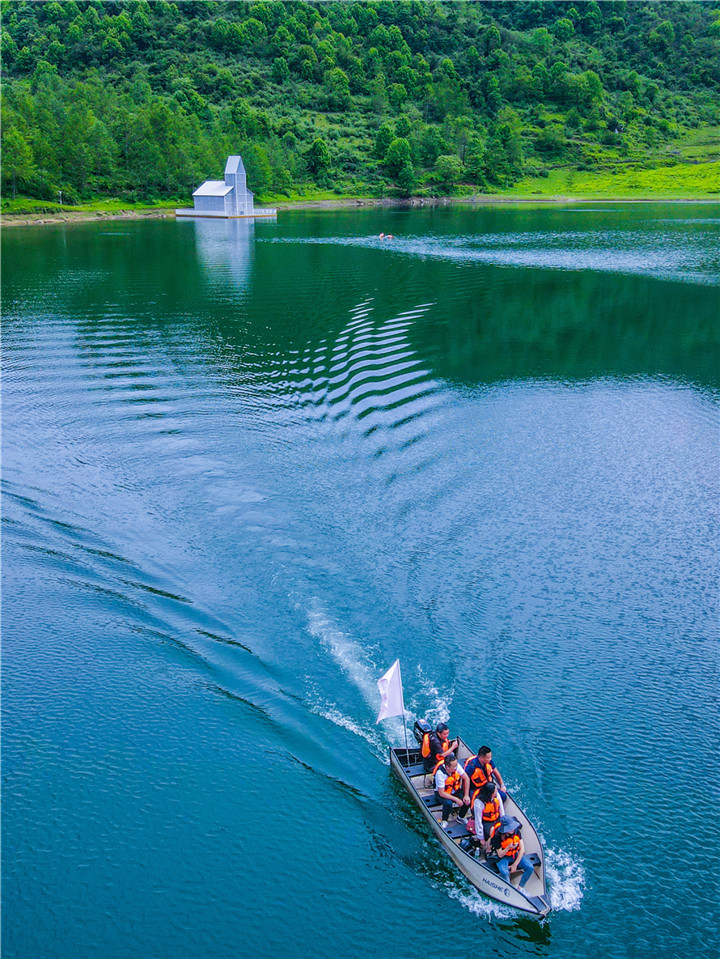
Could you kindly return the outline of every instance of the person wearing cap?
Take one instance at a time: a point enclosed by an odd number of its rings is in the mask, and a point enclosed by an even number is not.
[[[499,825],[491,840],[491,845],[498,870],[505,880],[509,882],[512,874],[520,869],[523,873],[518,888],[523,889],[534,874],[534,866],[530,860],[525,854],[525,848],[520,833],[521,825],[515,817],[503,816],[500,821]]]
[[[477,791],[489,782],[494,781],[499,787],[500,798],[504,801],[507,797],[507,793],[503,779],[492,758],[492,752],[490,746],[480,746],[477,755],[469,759],[465,764],[465,769],[473,786]]]
[[[429,751],[427,757],[423,746],[425,772],[434,774],[450,754],[455,754],[459,744],[457,738],[451,741],[449,737],[449,727],[444,723],[439,723],[434,732],[429,735]]]
[[[459,765],[454,753],[450,752],[445,761],[435,772],[435,799],[442,804],[442,828],[447,828],[448,820],[451,813],[457,809],[458,819],[463,821],[470,807],[470,784],[468,776]]]

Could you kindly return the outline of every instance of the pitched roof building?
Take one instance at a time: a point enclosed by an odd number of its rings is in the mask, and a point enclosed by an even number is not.
[[[267,208],[255,209],[253,193],[247,188],[246,173],[241,155],[230,155],[227,161],[224,173],[224,180],[207,180],[193,192],[194,209],[176,210],[176,215],[189,216],[226,217],[248,217],[268,215],[276,215],[276,210]]]

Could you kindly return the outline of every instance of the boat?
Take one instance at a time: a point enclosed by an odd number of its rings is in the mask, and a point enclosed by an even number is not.
[[[470,841],[473,835],[464,822],[451,819],[447,829],[441,827],[441,804],[436,801],[433,777],[425,771],[419,747],[390,748],[391,768],[405,788],[425,819],[437,840],[456,866],[481,893],[512,908],[540,917],[546,917],[551,909],[546,887],[544,855],[541,842],[532,823],[509,794],[504,801],[505,814],[516,818],[521,825],[525,852],[535,867],[535,872],[522,891],[518,886],[522,873],[518,871],[511,875],[510,881],[505,880],[492,861],[485,858],[485,854]],[[458,759],[461,766],[475,753],[459,738]]]

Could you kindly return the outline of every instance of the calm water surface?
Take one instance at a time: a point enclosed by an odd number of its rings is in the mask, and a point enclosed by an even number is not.
[[[4,322],[3,955],[7,957],[414,957],[438,922],[452,929],[453,950],[487,956],[704,957],[716,954],[718,930],[718,444],[720,273],[718,206],[637,206],[606,208],[379,211],[281,215],[277,222],[124,222],[6,231],[3,236]],[[474,744],[491,743],[498,765],[545,838],[554,914],[543,924],[484,900],[446,861],[388,771],[387,746],[403,738],[396,720],[376,727],[377,677],[400,656],[409,711],[436,721],[445,717]]]

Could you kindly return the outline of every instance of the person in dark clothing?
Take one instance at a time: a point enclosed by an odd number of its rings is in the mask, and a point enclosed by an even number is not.
[[[507,794],[502,776],[492,760],[492,752],[489,746],[481,746],[478,750],[477,755],[468,760],[465,764],[465,770],[468,775],[475,790],[482,788],[486,783],[495,781],[499,789],[500,798],[505,801]]]
[[[457,739],[451,741],[449,737],[449,727],[444,723],[439,723],[434,732],[427,734],[421,748],[425,772],[434,774],[439,765],[451,754],[455,754],[459,744]]]

